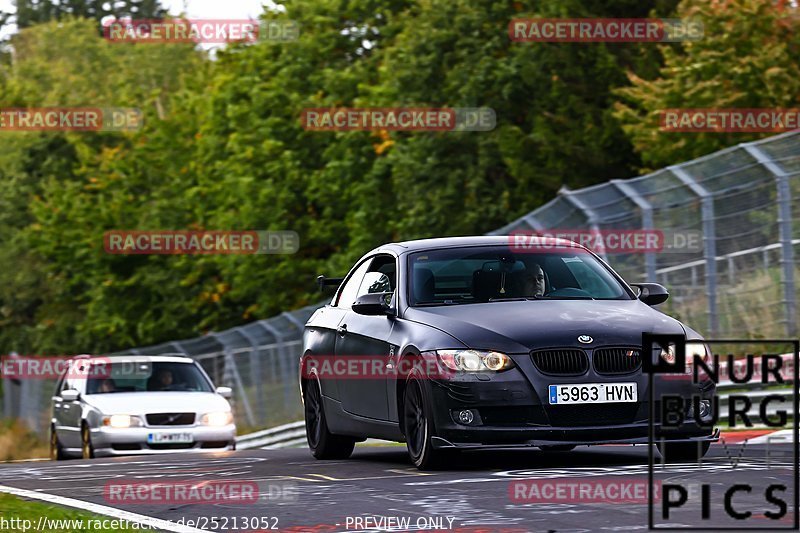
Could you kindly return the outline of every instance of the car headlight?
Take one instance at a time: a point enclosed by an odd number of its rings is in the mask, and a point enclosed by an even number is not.
[[[691,373],[696,359],[700,360],[708,366],[710,365],[713,357],[709,345],[703,343],[693,342],[687,342],[686,367],[687,373]],[[699,370],[703,370],[701,366]]]
[[[685,370],[687,374],[692,373],[692,370],[696,356],[701,359],[704,363],[708,365],[712,359],[712,355],[709,346],[704,343],[692,342],[690,341],[686,343]],[[674,364],[676,357],[674,343],[669,343],[665,350],[664,346],[660,348],[660,356],[667,364]]]
[[[666,363],[671,364],[675,362],[676,355],[675,354],[675,344],[670,342],[666,348],[661,347],[661,351],[660,356]]]
[[[103,426],[108,426],[114,428],[120,428],[139,427],[144,426],[140,417],[124,414],[117,414],[103,417]]]
[[[201,424],[209,426],[224,426],[229,424],[233,422],[233,415],[229,410],[224,412],[213,412],[204,414],[201,418]]]
[[[500,371],[513,367],[513,361],[504,353],[493,351],[465,350],[437,350],[436,354],[444,366],[453,371],[475,372],[486,371]]]

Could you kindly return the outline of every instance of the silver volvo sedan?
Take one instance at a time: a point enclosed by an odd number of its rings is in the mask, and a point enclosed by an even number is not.
[[[82,359],[65,372],[59,380],[52,398],[52,415],[50,437],[50,455],[54,461],[71,457],[90,458],[104,456],[185,452],[208,450],[235,450],[236,427],[229,402],[232,392],[228,387],[214,387],[209,377],[196,361],[183,356],[112,356]]]

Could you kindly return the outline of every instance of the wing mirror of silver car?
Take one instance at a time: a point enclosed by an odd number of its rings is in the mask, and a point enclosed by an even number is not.
[[[233,393],[232,388],[228,387],[221,386],[216,388],[215,392],[221,396],[225,398],[229,399],[232,397]]]
[[[637,284],[631,284],[639,289],[638,299],[650,306],[657,305],[667,300],[669,296],[667,289],[662,285],[655,283],[639,283]]]
[[[66,389],[61,392],[61,397],[63,401],[70,402],[77,401],[80,396],[80,392],[74,389]]]

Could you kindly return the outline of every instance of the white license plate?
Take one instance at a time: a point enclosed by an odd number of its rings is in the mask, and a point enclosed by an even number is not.
[[[549,403],[552,405],[610,403],[637,402],[638,398],[637,385],[634,381],[629,383],[603,383],[571,384],[549,385]]]
[[[188,433],[149,433],[147,437],[147,442],[150,444],[173,443],[192,443],[194,440],[192,434]]]

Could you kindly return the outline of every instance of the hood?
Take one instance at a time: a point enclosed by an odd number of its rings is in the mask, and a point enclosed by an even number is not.
[[[468,347],[476,349],[489,349],[512,353],[524,353],[537,348],[577,346],[586,348],[617,344],[640,345],[643,332],[665,334],[686,334],[680,322],[657,311],[638,300],[531,300],[527,301],[497,302],[432,307],[409,308],[404,315],[406,319],[430,325],[449,333]],[[590,335],[594,341],[589,344],[579,344],[576,338],[581,335]],[[442,347],[429,348],[459,348],[455,346]]]
[[[209,392],[128,392],[124,393],[93,394],[84,396],[85,402],[95,407],[104,414],[121,414],[142,415],[150,413],[166,413],[185,412],[202,413],[231,410],[227,400],[218,394]]]

